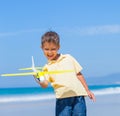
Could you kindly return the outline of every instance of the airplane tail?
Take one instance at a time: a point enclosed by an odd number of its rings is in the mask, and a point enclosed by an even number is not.
[[[32,69],[34,72],[38,72],[37,71],[35,67],[34,59],[32,55]]]
[[[37,70],[42,70],[42,67],[35,67],[34,59],[32,55],[32,67],[26,68],[21,68],[18,70],[34,70],[32,71],[37,72]]]

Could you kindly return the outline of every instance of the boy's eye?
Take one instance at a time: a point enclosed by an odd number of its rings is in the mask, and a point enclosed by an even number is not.
[[[48,51],[50,49],[45,48],[44,50]]]
[[[50,50],[54,51],[57,50],[55,49],[57,48],[54,48]]]
[[[50,48],[46,48],[43,50],[48,51],[55,51],[56,49],[57,48],[48,49]]]

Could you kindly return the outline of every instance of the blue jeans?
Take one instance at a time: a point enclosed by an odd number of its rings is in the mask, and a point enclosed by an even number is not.
[[[86,116],[86,105],[85,100],[83,96],[79,96],[77,97],[72,97],[68,98],[56,99],[56,116]]]

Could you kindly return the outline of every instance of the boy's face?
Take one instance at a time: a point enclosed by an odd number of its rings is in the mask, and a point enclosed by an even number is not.
[[[56,60],[58,52],[60,46],[55,44],[56,43],[50,42],[45,42],[42,47],[42,49],[44,53],[44,54],[48,60]]]

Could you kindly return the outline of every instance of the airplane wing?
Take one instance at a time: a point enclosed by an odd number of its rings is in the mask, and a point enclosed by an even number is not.
[[[3,74],[0,76],[25,76],[34,75],[38,75],[37,78],[41,78],[39,77],[42,76],[46,74],[58,74],[70,72],[73,72],[73,70],[60,70],[56,71],[43,71],[33,72],[19,73],[15,73],[11,74],[13,73],[9,74]]]
[[[28,72],[26,73],[19,73],[7,74],[3,74],[0,76],[27,76],[32,75],[36,75],[36,72]]]
[[[18,70],[33,70],[33,68],[31,67],[27,68],[21,68]],[[42,67],[36,67],[34,68],[41,71],[42,69]]]

